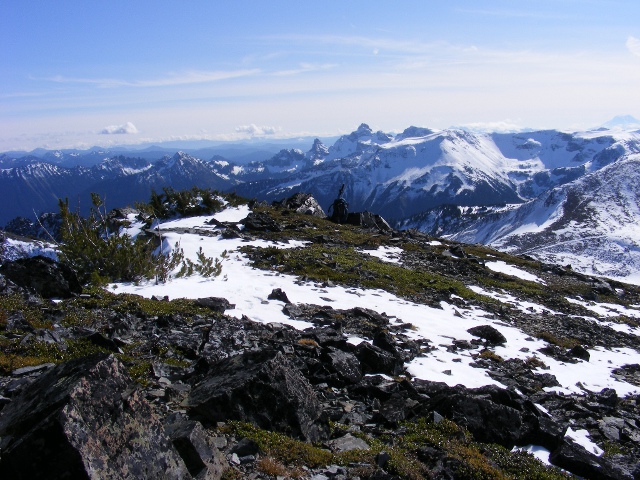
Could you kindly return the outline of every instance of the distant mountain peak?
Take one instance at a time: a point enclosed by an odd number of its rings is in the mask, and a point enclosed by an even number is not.
[[[314,161],[323,159],[329,154],[329,150],[327,146],[322,143],[323,142],[316,138],[311,148],[307,153],[308,158]]]
[[[606,122],[599,127],[611,130],[635,130],[640,129],[640,120],[636,118],[631,115],[619,115]]]
[[[398,135],[398,139],[412,138],[423,137],[434,133],[434,131],[430,129],[421,127],[411,126],[406,128],[402,133]]]
[[[373,134],[372,130],[366,123],[362,123],[354,133],[355,133],[359,136],[363,136],[365,135],[369,136]]]

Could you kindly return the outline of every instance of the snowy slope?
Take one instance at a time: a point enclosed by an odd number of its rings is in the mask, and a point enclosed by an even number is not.
[[[263,240],[247,241],[223,238],[209,222],[212,217],[195,217],[165,222],[159,226],[165,232],[166,248],[178,241],[187,256],[194,259],[199,247],[208,256],[219,257],[222,262],[222,274],[214,278],[191,277],[172,280],[165,284],[115,284],[108,287],[115,292],[132,293],[148,297],[166,295],[172,298],[196,298],[214,295],[228,299],[235,307],[225,313],[239,318],[245,315],[254,321],[286,323],[302,330],[310,324],[293,320],[283,313],[283,302],[266,299],[274,288],[281,288],[292,302],[324,305],[339,309],[358,307],[368,308],[394,317],[397,324],[410,323],[414,325],[409,334],[414,338],[428,338],[435,347],[430,352],[421,354],[407,365],[409,373],[418,378],[445,382],[450,385],[462,384],[471,387],[501,384],[476,365],[470,353],[448,349],[452,338],[471,341],[473,337],[466,330],[472,327],[489,324],[499,330],[508,340],[504,345],[495,347],[495,353],[505,358],[527,359],[535,351],[546,346],[545,341],[532,338],[517,328],[470,304],[463,308],[443,299],[437,308],[411,302],[385,291],[337,286],[328,287],[285,274],[252,268],[247,258],[237,250],[240,245],[274,246],[278,248],[306,248],[302,242],[272,243]],[[638,352],[628,348],[596,348],[590,349],[590,362],[564,363],[539,352],[539,356],[551,369],[561,386],[548,389],[565,392],[599,391],[603,388],[613,388],[621,395],[640,393],[640,388],[611,375],[611,371],[625,364],[638,363]],[[562,317],[562,314],[502,292],[489,291],[476,285],[468,285],[475,291],[529,314],[538,312]],[[492,262],[491,269],[534,282],[542,281],[515,266],[500,262]],[[237,222],[248,214],[248,208],[242,207],[228,209],[213,216],[220,222]],[[606,323],[609,316],[607,306],[590,303],[595,312],[589,321]],[[370,253],[385,261],[398,262],[398,249],[384,248]],[[640,309],[617,306],[619,314],[640,319]],[[617,324],[631,335],[640,336],[640,328]],[[170,228],[185,232],[197,227],[198,234],[170,232]],[[350,342],[357,343],[365,340],[351,337]],[[204,230],[211,230],[211,236],[202,235]],[[577,298],[571,298],[575,302],[584,302]]]
[[[476,220],[468,223],[450,237],[457,240],[470,243],[480,242],[513,253],[530,255],[541,260],[553,263],[570,264],[582,272],[622,279],[634,283],[640,282],[640,206],[640,184],[638,180],[640,173],[640,154],[635,153],[573,182],[553,189],[534,200],[513,208],[476,216]]]

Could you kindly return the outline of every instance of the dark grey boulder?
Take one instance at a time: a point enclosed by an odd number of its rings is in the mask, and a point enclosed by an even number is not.
[[[280,288],[276,288],[275,290],[274,288],[267,298],[270,300],[274,300],[281,301],[287,304],[291,303],[286,293]]]
[[[308,441],[320,441],[328,436],[328,422],[322,414],[320,404],[310,384],[282,353],[271,350],[261,350],[241,354],[223,360],[211,366],[204,379],[194,386],[187,401],[189,415],[208,423],[230,420],[240,420],[254,423],[264,429],[280,431]]]
[[[166,418],[166,432],[185,464],[191,476],[198,480],[219,480],[227,467],[228,463],[200,423],[190,420],[182,414],[173,414]]]
[[[577,345],[570,349],[569,354],[571,356],[588,362],[590,359],[590,354],[586,348],[581,345]]]
[[[101,354],[60,364],[41,376],[23,390],[20,395],[4,408],[0,417],[0,447],[2,454],[0,461],[0,478],[15,479],[90,478],[147,479],[186,479],[190,476],[181,458],[164,431],[162,424],[139,393],[122,365],[115,357]]]
[[[384,330],[378,330],[374,335],[373,341],[373,345],[378,347],[393,354],[396,354],[398,349],[396,340],[388,331]]]
[[[476,440],[499,444],[509,448],[518,445],[534,444],[543,446],[552,452],[562,441],[564,431],[561,426],[546,417],[528,400],[514,392],[494,386],[488,386],[475,389],[468,389],[462,386],[450,387],[437,383],[430,387],[425,381],[415,384],[418,391],[429,394],[431,398],[425,402],[429,410],[436,411],[440,414],[467,428],[474,436]]]
[[[383,231],[389,232],[393,230],[386,220],[382,216],[365,211],[366,212],[358,212],[348,213],[346,223],[352,225],[370,229],[377,229]]]
[[[224,313],[224,311],[235,308],[235,305],[230,303],[227,299],[219,297],[205,297],[194,300],[196,305],[208,308],[216,312],[220,313]]]
[[[247,217],[240,222],[240,223],[244,225],[246,230],[265,232],[281,232],[283,227],[270,217],[267,213],[251,212]]]
[[[614,464],[603,457],[599,457],[589,452],[581,446],[569,440],[565,439],[557,449],[551,453],[549,460],[553,465],[568,470],[572,473],[588,479],[599,480],[629,480],[637,478],[623,466]]]
[[[383,403],[380,408],[378,413],[374,416],[374,420],[381,423],[390,428],[397,428],[401,422],[414,416],[414,414],[419,408],[419,403],[403,394],[394,393],[391,398]]]
[[[22,311],[18,311],[16,312],[11,312],[6,319],[5,330],[20,330],[34,333],[36,330],[29,323],[26,319]]]
[[[69,298],[82,292],[82,287],[74,271],[65,265],[43,256],[25,258],[6,263],[0,267],[0,272],[8,279],[18,286],[24,288],[45,298]]]
[[[333,347],[329,347],[329,351],[327,354],[327,358],[329,361],[330,368],[338,375],[339,379],[346,383],[358,383],[362,378],[362,371],[360,363],[356,356],[351,353],[343,351]]]
[[[370,344],[366,342],[361,342],[356,349],[356,356],[360,362],[364,373],[379,373],[391,375],[398,375],[402,373],[403,369],[403,361],[395,355],[379,347]]]
[[[274,201],[273,205],[300,213],[315,216],[321,218],[326,218],[326,214],[315,198],[311,194],[297,193],[281,201]]]
[[[245,457],[249,455],[253,455],[256,456],[260,451],[259,445],[254,441],[248,438],[243,438],[235,445],[231,448],[230,453],[234,453],[241,457]]]
[[[484,339],[488,343],[492,345],[500,345],[506,343],[507,339],[495,328],[489,325],[480,325],[482,326],[473,327],[467,330],[467,332],[474,336]]]

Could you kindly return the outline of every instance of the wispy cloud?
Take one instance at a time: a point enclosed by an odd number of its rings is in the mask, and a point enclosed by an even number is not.
[[[247,134],[252,137],[259,136],[264,136],[273,135],[277,133],[280,129],[279,127],[267,126],[258,126],[254,124],[249,124],[236,127],[235,132],[243,134]]]
[[[289,41],[299,43],[307,43],[346,46],[364,47],[372,52],[383,52],[424,53],[443,46],[443,42],[434,42],[428,43],[415,40],[397,40],[383,37],[379,38],[360,36],[332,35],[278,35],[276,36],[265,37],[268,39]]]
[[[59,75],[49,78],[48,80],[58,83],[88,84],[106,88],[121,87],[166,87],[191,84],[207,83],[247,76],[255,75],[261,72],[259,69],[244,69],[246,70],[224,71],[190,71],[154,79],[129,81],[115,78],[86,78],[68,77]]]
[[[626,46],[630,53],[631,53],[636,56],[640,56],[640,39],[636,38],[632,36],[628,36],[626,43]]]
[[[336,68],[339,64],[319,64],[301,63],[298,68],[293,69],[276,71],[272,75],[278,76],[282,76],[293,75],[304,73],[331,69]]]
[[[457,8],[456,10],[458,13],[487,16],[510,18],[520,18],[543,19],[563,19],[570,18],[566,15],[560,15],[560,14],[536,11],[513,10],[497,9],[473,9]]]
[[[116,134],[137,134],[138,130],[133,123],[127,122],[126,124],[120,125],[113,125],[103,128],[99,133],[109,135]]]
[[[16,99],[36,97],[40,97],[46,94],[39,92],[13,92],[15,93],[0,94],[0,98],[5,99]]]
[[[469,123],[453,127],[474,132],[483,133],[490,133],[494,132],[499,133],[509,133],[520,132],[525,130],[522,126],[515,123],[510,120],[502,120],[504,121],[482,122]]]

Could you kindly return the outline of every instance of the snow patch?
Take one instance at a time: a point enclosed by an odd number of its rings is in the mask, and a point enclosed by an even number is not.
[[[510,265],[503,261],[494,261],[485,263],[486,267],[493,271],[516,277],[524,280],[538,283],[545,284],[545,282],[535,275],[532,274],[515,266]]]

